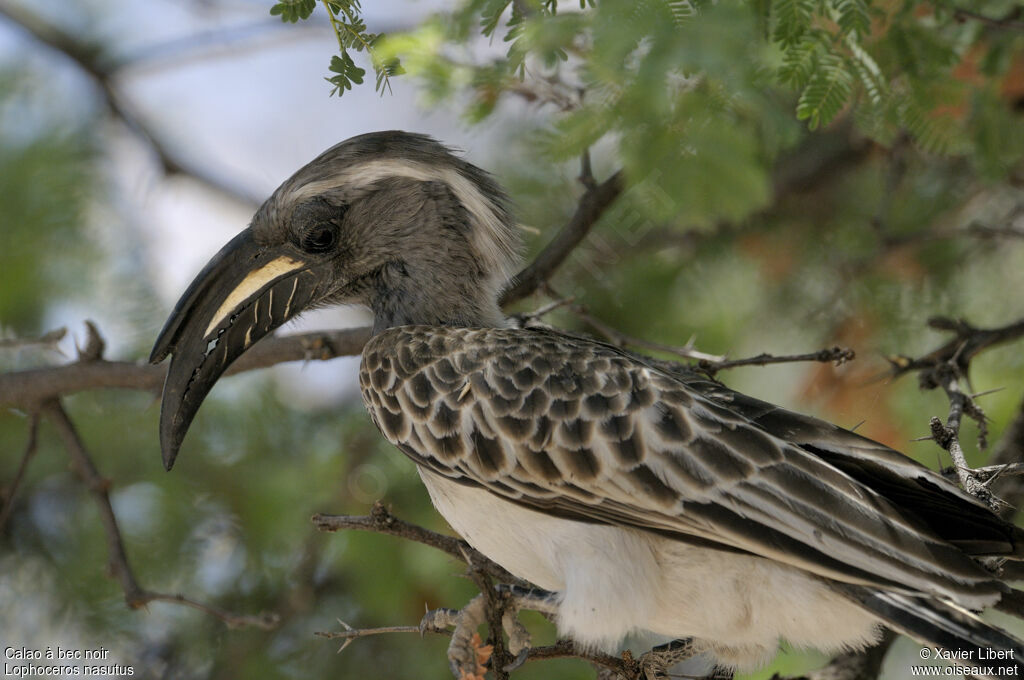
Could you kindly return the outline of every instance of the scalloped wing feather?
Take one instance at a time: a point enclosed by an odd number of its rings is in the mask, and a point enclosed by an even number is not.
[[[929,593],[978,609],[995,602],[1005,587],[921,518],[870,487],[871,475],[850,475],[842,460],[863,458],[891,476],[924,469],[893,451],[855,435],[860,449],[839,435],[827,439],[833,460],[786,438],[783,426],[769,427],[758,423],[761,402],[709,386],[717,383],[685,380],[685,373],[590,340],[539,329],[469,329],[406,326],[383,332],[366,346],[360,375],[364,399],[373,419],[385,436],[419,464],[451,479],[481,487],[514,502],[560,516],[644,529],[689,541],[762,556],[844,582]],[[811,442],[814,420],[793,420],[804,428],[802,439]]]

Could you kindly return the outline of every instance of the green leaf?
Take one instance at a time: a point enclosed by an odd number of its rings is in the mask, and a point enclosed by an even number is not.
[[[870,28],[870,17],[868,11],[868,3],[863,0],[832,0],[832,4],[838,14],[838,23],[843,33],[849,35],[866,36]]]
[[[773,40],[785,48],[798,42],[810,27],[814,9],[814,0],[778,0],[773,6],[775,21],[775,28],[773,34]]]
[[[830,122],[840,111],[848,100],[852,90],[852,78],[845,60],[835,54],[828,54],[821,57],[817,68],[801,95],[797,105],[797,118],[808,121],[809,128],[813,130]]]
[[[316,0],[280,0],[269,10],[272,16],[280,16],[283,22],[295,23],[300,20],[304,20],[308,18],[316,8]]]
[[[353,84],[362,84],[365,74],[365,70],[357,66],[346,51],[339,55],[333,56],[330,63],[329,70],[337,75],[325,79],[335,86],[331,93],[340,95],[346,90],[350,90]]]
[[[778,78],[784,83],[800,89],[804,88],[810,80],[818,63],[819,57],[822,51],[822,42],[815,37],[806,36],[784,52],[783,63],[778,70]]]

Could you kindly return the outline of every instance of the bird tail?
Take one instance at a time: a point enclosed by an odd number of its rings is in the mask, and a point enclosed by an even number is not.
[[[979,678],[1019,677],[1024,674],[1024,643],[997,627],[984,621],[970,611],[947,601],[886,591],[875,591],[864,588],[852,588],[850,594],[863,607],[880,618],[888,627],[925,645],[921,652],[921,659],[944,661],[963,667],[972,675]]]

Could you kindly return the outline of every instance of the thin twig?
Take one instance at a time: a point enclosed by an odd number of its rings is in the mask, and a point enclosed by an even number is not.
[[[855,358],[855,352],[851,349],[836,346],[806,354],[777,356],[764,353],[753,357],[731,360],[723,356],[709,354],[693,348],[693,338],[684,346],[667,345],[627,335],[590,314],[584,306],[572,303],[569,308],[572,312],[610,342],[621,347],[631,346],[653,351],[669,353],[685,359],[697,360],[699,369],[713,377],[718,371],[741,366],[813,361],[840,365]],[[558,297],[549,286],[544,286],[552,297]]]
[[[967,233],[982,238],[1001,238],[1024,239],[1024,230],[1016,228],[1012,226],[994,226],[986,225],[978,222],[974,222],[967,226]]]
[[[0,406],[17,406],[31,410],[48,400],[85,390],[100,388],[118,388],[156,391],[162,386],[167,368],[161,364],[157,366],[134,362],[98,360],[79,361],[59,366],[0,374]],[[288,361],[320,361],[342,356],[358,355],[370,335],[370,328],[356,328],[330,332],[321,331],[282,337],[270,336],[258,342],[225,372],[229,375],[265,367]]]
[[[360,516],[317,514],[312,517],[312,521],[318,530],[330,532],[353,530],[361,530],[390,535],[421,543],[442,551],[461,561],[469,560],[502,582],[522,584],[522,580],[490,560],[462,540],[435,532],[397,518],[379,502],[374,503],[370,516]]]
[[[972,475],[980,482],[985,483],[1003,477],[1024,475],[1024,462],[1016,462],[1003,464],[989,465],[972,469]]]
[[[30,416],[28,439],[16,473],[12,481],[3,494],[4,505],[0,513],[0,535],[4,532],[7,523],[12,513],[16,494],[24,477],[29,462],[37,450],[38,444],[38,434],[39,414],[33,411]]]
[[[582,650],[569,639],[561,639],[550,645],[531,647],[527,653],[526,661],[530,661],[563,658],[578,658],[625,675],[628,671],[625,661],[620,657],[598,652],[590,652]],[[419,625],[403,625],[368,628],[354,628],[339,620],[345,631],[315,631],[314,635],[325,639],[346,641],[338,651],[344,650],[353,640],[379,635],[396,634],[423,634],[428,633],[451,636],[450,630]]]
[[[615,201],[622,192],[626,183],[620,170],[593,188],[585,191],[572,218],[531,263],[514,277],[511,286],[503,292],[500,301],[503,306],[527,297],[539,288],[554,272],[585,237],[611,204]]]
[[[1024,22],[1017,19],[1020,15],[1019,8],[1015,8],[1010,14],[1002,18],[991,17],[972,10],[954,6],[950,3],[941,3],[947,8],[952,10],[954,17],[962,21],[967,20],[973,20],[983,24],[990,28],[1001,30],[1015,30],[1019,31],[1024,30]]]
[[[835,346],[814,352],[791,355],[773,355],[765,353],[742,359],[713,361],[709,360],[702,360],[697,364],[701,370],[713,376],[719,371],[742,366],[762,366],[772,364],[800,362],[808,362],[833,363],[838,366],[854,359],[856,355],[853,349]]]
[[[511,318],[516,327],[525,328],[538,321],[545,316],[560,308],[570,305],[575,301],[575,297],[571,296],[566,298],[558,298],[534,310],[514,315]]]
[[[389,626],[357,629],[349,626],[343,622],[340,623],[347,628],[342,631],[316,631],[313,635],[327,639],[341,639],[346,641],[339,651],[343,650],[352,641],[356,639],[384,634],[405,633],[416,633],[422,635],[426,633],[449,635],[449,631],[419,626]]]
[[[59,401],[51,400],[42,405],[42,412],[54,425],[65,446],[76,472],[91,492],[96,501],[107,541],[109,571],[120,583],[127,605],[134,610],[154,601],[161,601],[179,604],[197,609],[222,621],[230,627],[241,627],[252,626],[270,630],[278,624],[278,618],[275,614],[240,615],[187,598],[181,595],[153,592],[141,587],[130,565],[121,532],[109,498],[110,482],[99,473],[76,428]]]
[[[724,357],[705,353],[695,349],[692,344],[692,340],[683,346],[671,346],[630,336],[623,333],[590,314],[583,305],[573,304],[568,307],[576,316],[613,344],[622,347],[631,346],[653,351],[670,353],[685,359],[716,362],[723,361]]]
[[[987,503],[995,511],[1005,510],[1005,503],[991,491],[987,483],[992,476],[980,476],[968,466],[959,437],[961,421],[965,415],[978,423],[979,449],[987,446],[988,426],[986,416],[969,389],[962,389],[961,384],[969,385],[969,369],[971,360],[981,352],[995,346],[1024,337],[1024,318],[997,328],[978,328],[961,319],[934,317],[928,321],[929,327],[954,333],[953,338],[931,352],[916,358],[901,356],[890,357],[890,375],[898,376],[917,371],[921,389],[941,388],[946,394],[950,405],[945,423],[935,416],[930,421],[931,438],[950,454],[957,477],[965,490]],[[997,464],[1019,461],[1019,457],[1011,459],[1003,453],[992,461]],[[1024,499],[1024,486],[1017,485],[1013,500],[1017,503]],[[1013,442],[1016,438],[1012,425],[1003,441]],[[1024,433],[1024,414],[1021,426]]]
[[[265,612],[255,615],[238,614],[194,600],[179,594],[167,594],[144,590],[143,594],[145,602],[140,602],[138,606],[154,601],[160,601],[183,605],[200,611],[222,621],[230,628],[242,628],[251,627],[266,630],[273,630],[280,624],[280,618],[276,613]]]
[[[928,326],[938,330],[953,331],[955,337],[936,349],[918,358],[914,358],[900,355],[888,358],[891,365],[891,376],[896,377],[909,372],[933,370],[953,360],[965,375],[966,368],[972,358],[979,353],[992,347],[1024,337],[1024,318],[1003,326],[989,329],[975,327],[963,320],[944,317],[934,317],[928,320]],[[931,387],[939,386],[939,381],[926,372],[921,379],[931,381]]]

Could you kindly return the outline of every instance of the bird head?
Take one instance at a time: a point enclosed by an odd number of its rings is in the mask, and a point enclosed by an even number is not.
[[[518,236],[501,190],[486,173],[452,154],[446,147],[423,135],[393,131],[360,135],[332,147],[287,179],[258,210],[249,226],[225,245],[200,272],[177,303],[156,342],[149,360],[155,364],[172,354],[163,392],[160,421],[160,437],[164,466],[171,469],[183,439],[201,403],[225,369],[258,340],[306,309],[347,303],[367,305],[374,314],[374,331],[407,324],[483,326],[501,323],[497,295],[510,278],[517,262]]]

